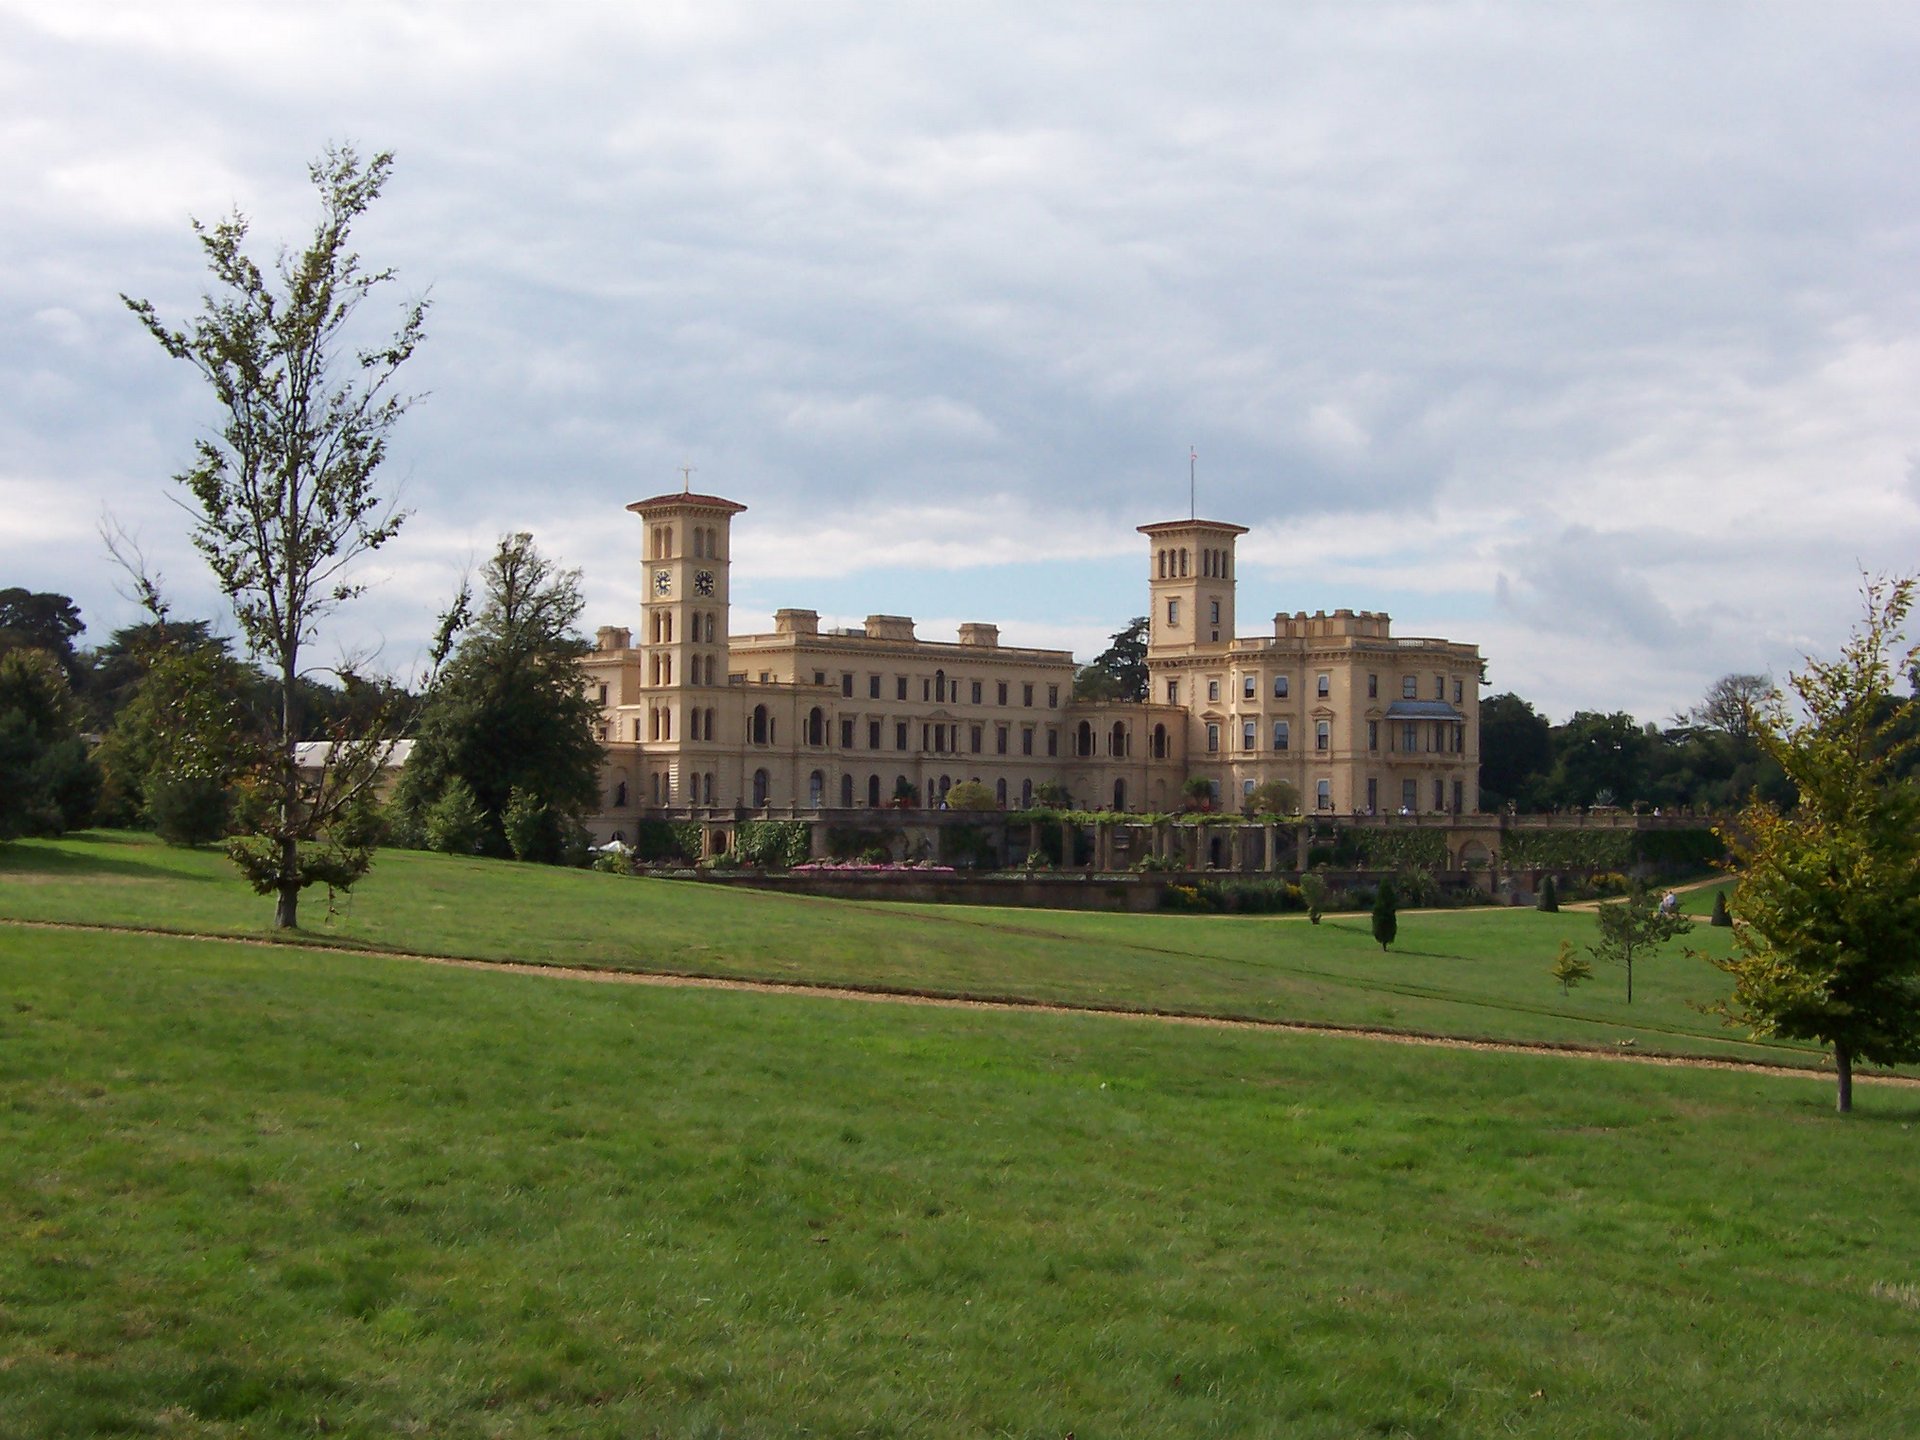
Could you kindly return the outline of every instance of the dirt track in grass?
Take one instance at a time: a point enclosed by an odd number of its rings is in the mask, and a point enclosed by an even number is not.
[[[0,924],[15,928],[126,935],[265,948],[292,948],[444,966],[459,969],[585,982],[697,989],[964,1010],[1086,1016],[1206,1028],[1298,1034],[1492,1053],[1527,1054],[1740,1072],[1803,1079],[1831,1079],[1831,1071],[1807,1067],[1592,1046],[1469,1038],[1402,1030],[1275,1019],[1236,1018],[1141,1008],[1066,1005],[1007,996],[962,996],[883,986],[861,987],[670,972],[622,970],[442,956],[416,952],[368,949],[300,939],[278,940],[80,923],[0,919]],[[1855,1083],[1920,1088],[1920,1077],[1856,1072]]]

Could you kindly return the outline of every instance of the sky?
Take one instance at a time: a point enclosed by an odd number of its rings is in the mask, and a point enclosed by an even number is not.
[[[1147,523],[1198,512],[1238,524],[1240,633],[1265,633],[1272,614],[1344,606],[1391,612],[1395,631],[1478,643],[1492,694],[1512,690],[1558,721],[1584,708],[1666,720],[1729,671],[1774,673],[1837,650],[1859,615],[1862,573],[1915,570],[1920,537],[1920,7],[1908,4],[1432,4],[662,3],[0,3],[0,583],[73,595],[96,643],[138,616],[99,536],[103,518],[134,536],[182,615],[222,613],[172,479],[219,417],[200,382],[139,329],[122,293],[188,320],[206,284],[190,221],[245,213],[261,260],[305,241],[317,214],[306,165],[332,143],[396,155],[391,183],[354,233],[363,260],[398,272],[381,305],[429,299],[428,339],[403,376],[419,399],[394,436],[385,478],[411,514],[399,537],[359,567],[368,592],[330,617],[313,657],[363,656],[400,677],[417,671],[435,615],[503,532],[529,530],[547,555],[582,572],[588,626],[639,623],[641,524],[624,505],[683,485],[734,498],[733,629],[762,630],[779,607],[816,608],[827,625],[908,613],[933,640],[974,619],[1000,624],[1003,642],[1093,653],[1146,605]]]

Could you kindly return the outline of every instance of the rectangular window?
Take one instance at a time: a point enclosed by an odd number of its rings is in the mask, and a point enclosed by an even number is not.
[[[1022,754],[1031,757],[1034,753],[1034,746],[1035,730],[1030,726],[1022,728]]]
[[[841,690],[843,697],[850,698],[854,695],[854,675],[850,672],[843,672]]]
[[[1032,708],[1034,704],[1034,687],[1032,683],[1023,684],[1023,706],[1027,708]]]
[[[1378,802],[1378,780],[1374,777],[1369,777],[1366,786],[1366,806],[1368,814],[1376,813]]]
[[[1317,752],[1327,752],[1330,747],[1330,723],[1326,721],[1318,721],[1315,728],[1315,747]]]
[[[1369,674],[1368,679],[1367,693],[1369,699],[1378,699],[1378,678],[1377,674]]]
[[[907,721],[898,721],[896,725],[895,746],[896,750],[903,751],[908,750],[909,727]]]
[[[1167,623],[1169,627],[1176,629],[1179,625],[1179,600],[1175,598],[1170,598],[1167,603]]]
[[[1171,705],[1179,705],[1179,680],[1169,678],[1166,682],[1166,704]]]
[[[1410,778],[1402,781],[1401,808],[1402,813],[1412,813],[1417,807],[1417,781]]]
[[[881,749],[882,722],[876,719],[868,721],[868,749],[873,750]]]
[[[1250,751],[1255,749],[1257,745],[1257,730],[1256,721],[1247,720],[1242,722],[1242,749]]]
[[[1250,701],[1257,697],[1258,683],[1258,676],[1251,673],[1243,675],[1243,698]]]
[[[1206,748],[1209,753],[1217,753],[1219,749],[1220,737],[1220,726],[1216,723],[1208,723],[1206,728],[1207,742]]]
[[[1047,756],[1052,757],[1057,757],[1059,750],[1058,744],[1059,736],[1057,729],[1050,726],[1047,730]]]
[[[1316,679],[1316,693],[1318,698],[1324,699],[1330,696],[1330,677],[1329,673],[1321,672]]]
[[[908,698],[908,676],[896,676],[896,699],[903,701]]]
[[[826,676],[824,671],[815,671],[813,674],[813,681],[814,685],[823,687],[826,683]]]
[[[1288,722],[1283,720],[1274,723],[1273,732],[1273,749],[1278,752],[1288,751],[1290,744],[1290,727]]]
[[[850,718],[843,718],[840,723],[840,746],[844,749],[850,749],[854,748],[855,722]]]
[[[1402,697],[1408,699],[1417,699],[1417,678],[1411,675],[1402,677]]]
[[[1289,698],[1289,676],[1282,674],[1275,677],[1273,689],[1274,697],[1280,699]]]
[[[996,753],[1002,755],[1008,754],[1009,734],[1008,727],[1004,725],[996,726]]]
[[[1221,608],[1220,603],[1217,599],[1210,602],[1210,623],[1213,625],[1219,625],[1221,616]]]
[[[1402,739],[1401,748],[1404,753],[1412,754],[1418,752],[1418,743],[1417,724],[1413,722],[1405,722],[1402,728]]]
[[[971,702],[975,705],[980,705],[983,701],[983,682],[977,681],[972,681],[970,686]]]
[[[1464,798],[1463,781],[1455,780],[1452,784],[1452,810],[1456,815],[1462,812],[1464,805]]]
[[[1006,706],[1008,702],[1009,688],[1007,682],[997,682],[997,703],[1001,706]]]
[[[1445,781],[1439,777],[1435,777],[1433,784],[1433,808],[1437,811],[1445,811]]]
[[[1048,689],[1047,707],[1051,709],[1057,709],[1059,702],[1059,688],[1057,684],[1049,684]]]
[[[977,754],[982,753],[984,733],[982,726],[977,724],[970,727],[970,748],[972,753]]]
[[[872,673],[869,677],[869,685],[868,689],[870,698],[877,699],[881,697],[882,676]]]
[[[1377,752],[1379,748],[1379,722],[1369,720],[1367,724],[1368,750],[1372,752]]]
[[[1446,697],[1446,678],[1444,674],[1435,674],[1435,701],[1444,701]]]
[[[1321,779],[1316,782],[1316,808],[1321,811],[1332,811],[1331,783],[1329,779]]]
[[[923,677],[923,702],[931,701],[933,693],[933,683],[931,679]]]
[[[1459,679],[1453,681],[1453,702],[1457,707],[1463,703],[1463,682]]]
[[[1218,679],[1209,679],[1208,684],[1207,697],[1210,702],[1218,702],[1220,693],[1220,685]]]

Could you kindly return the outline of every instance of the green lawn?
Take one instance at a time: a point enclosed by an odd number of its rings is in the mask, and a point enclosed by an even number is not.
[[[1591,914],[1481,909],[1402,915],[1399,943],[1382,954],[1363,915],[1331,917],[1315,928],[1302,917],[1122,916],[1057,911],[867,904],[386,851],[344,911],[328,919],[322,894],[308,894],[301,913],[310,931],[332,943],[480,958],[922,990],[937,993],[1393,1028],[1466,1036],[1819,1063],[1806,1047],[1749,1041],[1695,1008],[1724,993],[1724,976],[1674,946],[1636,967],[1635,1003],[1625,1005],[1623,975],[1611,969],[1564,997],[1546,973],[1562,938],[1589,944],[1596,926]],[[261,935],[271,906],[245,889],[217,851],[174,851],[139,836],[96,834],[0,847],[0,916],[133,925],[187,932]],[[1699,926],[1691,942],[1704,950],[1725,947],[1728,933]]]
[[[1885,1437],[1908,1432],[1920,1318],[1920,1191],[1897,1180],[1911,1171],[1920,1093],[1865,1086],[1852,1119],[1832,1117],[1826,1081],[1123,1022],[1112,1018],[851,1005],[826,999],[592,985],[283,947],[0,928],[0,1435],[1143,1436]]]

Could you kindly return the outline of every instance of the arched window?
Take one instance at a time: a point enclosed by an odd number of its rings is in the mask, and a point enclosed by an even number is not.
[[[825,733],[825,718],[821,707],[813,707],[809,713],[807,723],[807,743],[812,746],[824,745]]]
[[[997,780],[995,790],[996,802],[1003,810],[1007,804],[1008,794],[1008,785],[1006,779],[1003,777]]]
[[[617,782],[614,792],[612,809],[626,808],[628,795],[628,782],[623,778]]]
[[[1123,812],[1126,808],[1126,783],[1124,779],[1115,779],[1113,793],[1113,810]]]
[[[1083,757],[1091,756],[1093,752],[1093,733],[1090,721],[1082,720],[1077,727],[1075,737],[1075,755]]]
[[[752,713],[751,728],[751,739],[753,743],[763,745],[769,743],[770,730],[768,713],[765,705],[757,705]]]
[[[1168,734],[1165,725],[1156,723],[1152,733],[1152,758],[1163,759],[1168,758],[1169,748]]]
[[[1031,808],[1033,800],[1033,784],[1031,779],[1023,780],[1021,802],[1022,808]]]
[[[840,788],[840,808],[849,809],[854,806],[854,780],[850,773],[842,776]]]
[[[769,804],[770,776],[766,769],[762,768],[754,772],[752,780],[752,804],[754,808],[764,808]]]
[[[878,808],[881,802],[881,779],[876,773],[869,776],[867,791],[867,805],[872,808]]]
[[[815,770],[809,775],[808,802],[810,808],[819,809],[823,803],[825,784],[824,774],[820,770]]]
[[[714,799],[715,777],[714,772],[708,772],[704,775],[703,784],[703,798],[705,804],[712,805]]]
[[[945,673],[943,669],[937,669],[935,676],[935,702],[945,702],[947,698]]]
[[[1109,739],[1110,753],[1116,757],[1125,757],[1130,751],[1128,732],[1124,723],[1116,721],[1112,727]]]

